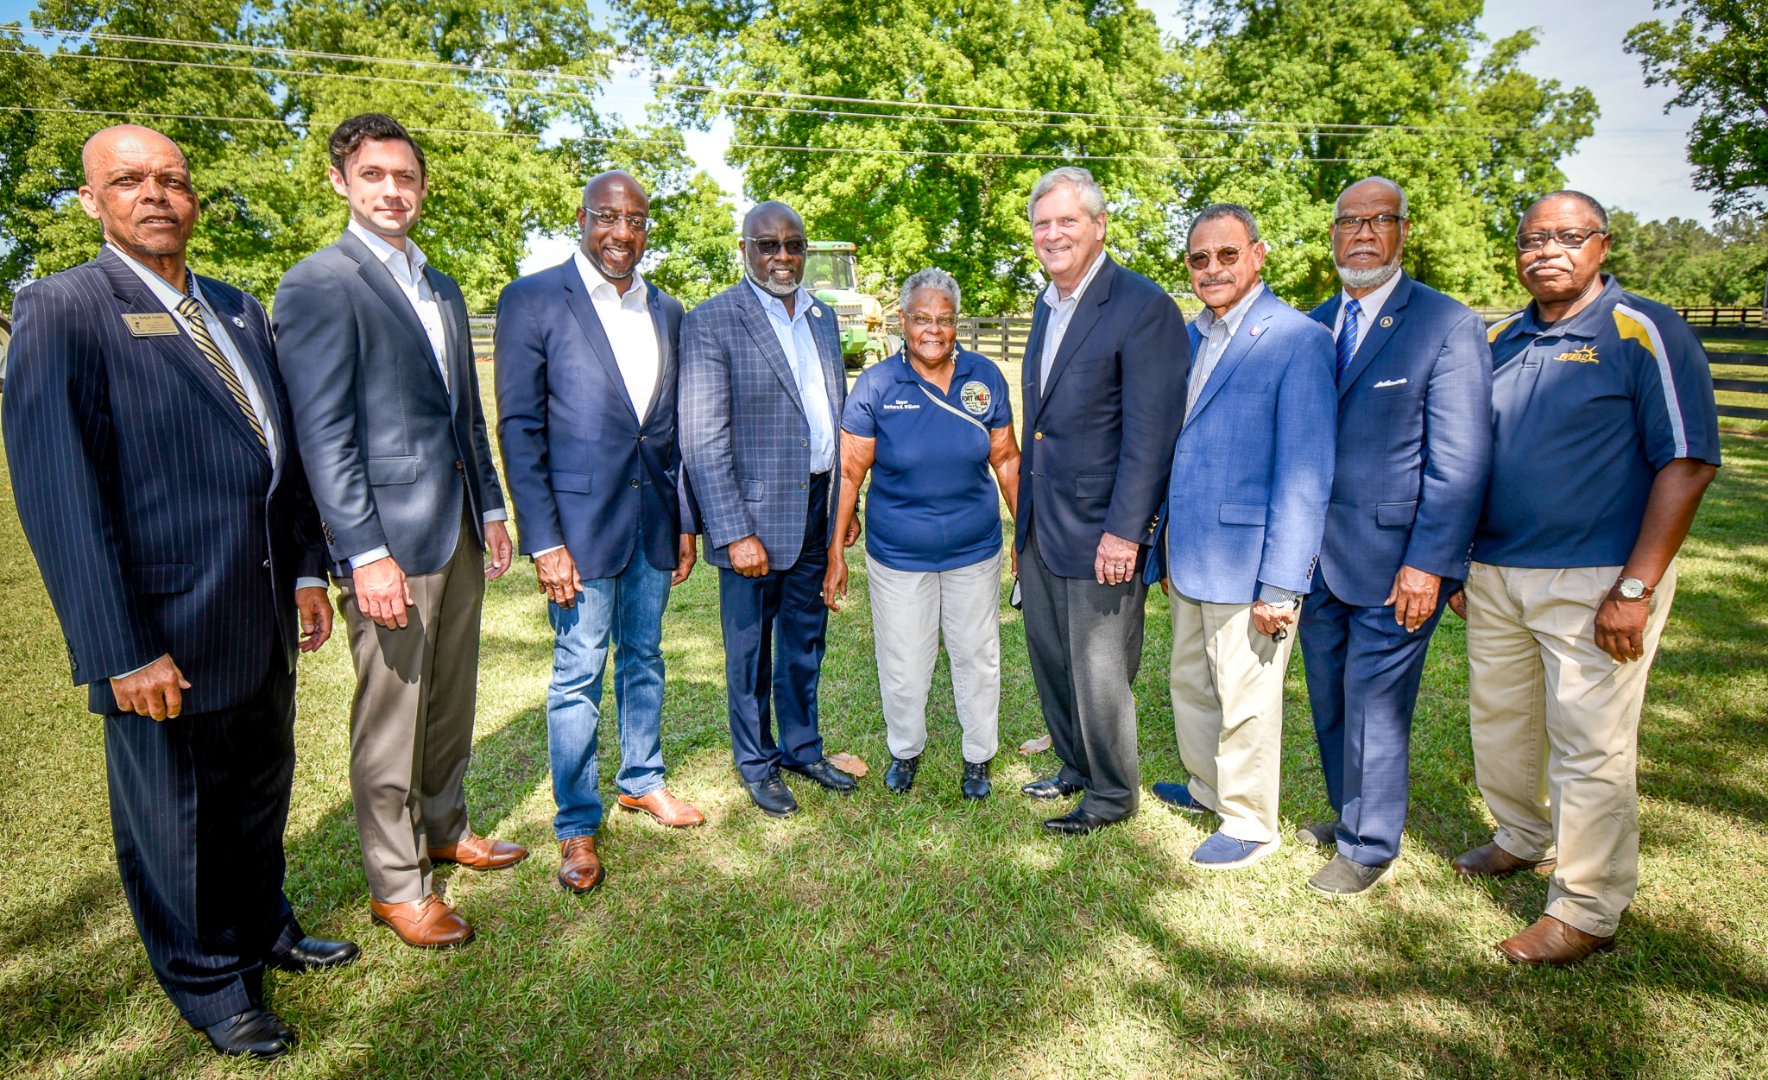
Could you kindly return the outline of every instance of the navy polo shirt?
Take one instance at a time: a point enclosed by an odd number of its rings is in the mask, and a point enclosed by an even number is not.
[[[1495,365],[1493,385],[1494,462],[1481,521],[1472,547],[1474,560],[1500,566],[1554,568],[1623,565],[1634,548],[1652,484],[1659,470],[1674,458],[1690,458],[1719,465],[1720,453],[1715,400],[1707,357],[1697,337],[1670,308],[1623,291],[1607,274],[1601,295],[1582,312],[1557,324],[1541,324],[1534,304],[1489,329]]]
[[[844,431],[876,441],[865,517],[868,554],[886,566],[902,571],[939,572],[976,564],[1000,552],[1002,539],[998,492],[989,466],[990,432],[1012,423],[1006,382],[994,362],[977,353],[958,350],[949,390],[943,391],[917,374],[901,352],[863,371],[849,393],[842,421]]]

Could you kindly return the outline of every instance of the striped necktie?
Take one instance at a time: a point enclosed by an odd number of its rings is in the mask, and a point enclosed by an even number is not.
[[[200,302],[188,295],[179,301],[178,312],[186,319],[191,336],[199,351],[212,367],[241,411],[261,445],[268,453],[268,445],[263,429],[237,373],[222,352],[207,327]]]
[[[1359,317],[1361,309],[1357,300],[1349,299],[1344,310],[1344,320],[1336,344],[1336,360],[1335,383],[1341,381],[1355,354],[1359,336]]]

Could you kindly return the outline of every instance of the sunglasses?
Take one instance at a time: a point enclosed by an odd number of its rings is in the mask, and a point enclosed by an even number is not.
[[[1213,251],[1203,250],[1192,252],[1186,257],[1186,261],[1194,270],[1202,270],[1209,267],[1212,255],[1221,266],[1231,266],[1236,263],[1243,249],[1237,246],[1224,246]]]
[[[783,247],[790,257],[801,257],[806,252],[806,241],[801,238],[792,238],[784,241],[774,238],[761,238],[745,236],[743,240],[753,245],[762,257],[774,257]]]

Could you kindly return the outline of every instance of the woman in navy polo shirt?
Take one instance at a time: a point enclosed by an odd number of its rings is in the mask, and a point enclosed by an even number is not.
[[[1006,381],[991,360],[955,347],[960,288],[948,273],[929,267],[909,277],[900,296],[906,342],[903,351],[862,372],[847,398],[840,439],[842,480],[824,588],[825,603],[835,610],[846,593],[848,574],[841,541],[853,519],[860,484],[872,472],[866,511],[866,559],[883,711],[892,759],[884,782],[899,794],[911,789],[926,741],[926,704],[942,628],[951,665],[957,714],[963,730],[963,796],[981,799],[990,794],[989,765],[996,752],[1000,692],[998,614],[1002,549],[1000,497],[1016,510],[1020,452],[1014,437]]]

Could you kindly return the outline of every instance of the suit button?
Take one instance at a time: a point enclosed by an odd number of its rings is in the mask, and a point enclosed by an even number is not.
[[[1034,439],[1040,441],[1044,438],[1044,434],[1040,431],[1034,434]]]
[[[457,471],[464,471],[464,463],[460,460],[455,460],[454,465]]]
[[[808,482],[801,482],[800,487],[802,489],[806,489],[807,491],[808,486]]]
[[[635,479],[630,482],[630,486],[633,488],[638,488],[640,485],[639,480]]]
[[[268,559],[263,561],[262,566],[264,569],[269,570],[271,567],[271,563]]]
[[[645,442],[647,437],[641,434],[638,438],[638,442]]]
[[[801,439],[801,447],[808,447],[808,439]]]

